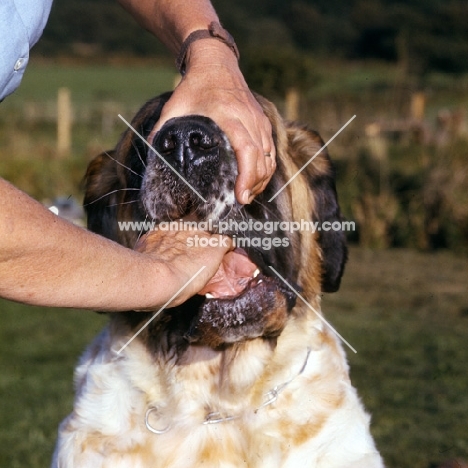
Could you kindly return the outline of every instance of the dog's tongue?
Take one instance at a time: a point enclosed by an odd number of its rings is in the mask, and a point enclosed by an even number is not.
[[[236,248],[235,250],[227,253],[224,258],[217,272],[213,277],[199,293],[202,295],[210,294],[215,298],[239,295],[246,287],[248,283],[252,278],[257,268],[255,264],[249,260],[246,253],[242,249]]]

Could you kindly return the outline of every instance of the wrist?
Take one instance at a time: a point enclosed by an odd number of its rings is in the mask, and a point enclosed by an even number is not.
[[[201,73],[206,77],[216,75],[220,73],[226,73],[228,80],[233,78],[237,74],[242,77],[237,58],[229,48],[224,44],[216,40],[210,39],[198,41],[192,44],[188,50],[185,63],[185,72],[184,76],[190,72],[192,75],[196,73]]]
[[[218,22],[212,21],[209,25],[207,29],[200,29],[191,32],[184,41],[182,45],[176,60],[176,65],[180,73],[183,75],[185,74],[189,63],[198,57],[200,51],[204,51],[215,50],[222,51],[221,55],[226,57],[226,52],[237,61],[239,60],[239,51],[232,36]],[[203,47],[199,46],[202,42]]]

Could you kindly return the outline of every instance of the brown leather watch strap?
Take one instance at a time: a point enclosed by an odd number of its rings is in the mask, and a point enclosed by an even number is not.
[[[177,68],[182,75],[185,75],[185,62],[188,49],[192,43],[200,39],[213,38],[225,43],[233,52],[238,60],[240,56],[239,51],[232,36],[217,22],[211,22],[207,29],[193,31],[185,40],[177,57],[176,62]]]

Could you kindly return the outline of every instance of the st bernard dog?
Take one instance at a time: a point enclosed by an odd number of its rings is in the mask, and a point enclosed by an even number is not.
[[[233,193],[237,173],[236,158],[226,136],[211,119],[201,116],[188,116],[169,120],[152,140],[153,151],[130,129],[126,131],[114,151],[102,154],[91,162],[86,175],[85,205],[91,230],[133,249],[141,232],[119,229],[119,222],[151,220],[158,224],[188,217],[217,226],[223,221],[239,244],[225,259],[232,267],[227,283],[235,285],[234,292],[220,284],[205,287],[205,295],[197,295],[181,305],[164,311],[155,318],[152,313],[133,312],[109,314],[109,324],[87,349],[75,371],[76,396],[72,413],[61,423],[52,466],[56,468],[353,468],[376,468],[384,466],[369,431],[369,419],[350,381],[347,362],[341,341],[321,315],[320,302],[322,293],[338,290],[347,254],[344,233],[331,230],[304,229],[308,222],[331,223],[342,220],[337,200],[333,168],[325,150],[316,155],[323,143],[317,133],[300,124],[283,121],[273,104],[258,95],[258,100],[272,125],[277,155],[277,169],[267,188],[248,206],[238,204]],[[170,93],[149,100],[133,119],[132,126],[145,139],[150,134]],[[309,161],[313,161],[284,189],[285,184]],[[284,222],[296,225],[302,229],[284,229]],[[129,343],[130,339],[151,319],[150,324]],[[260,223],[269,230],[251,230]]]

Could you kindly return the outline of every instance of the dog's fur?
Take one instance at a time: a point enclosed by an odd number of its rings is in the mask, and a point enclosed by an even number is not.
[[[206,301],[201,295],[178,307],[165,311],[119,354],[119,350],[152,315],[132,312],[110,315],[110,323],[87,350],[75,371],[76,397],[73,412],[60,426],[53,466],[64,468],[114,468],[261,467],[370,468],[383,466],[369,431],[369,420],[350,381],[344,350],[338,338],[320,318],[320,294],[338,289],[347,253],[343,232],[331,231],[276,232],[270,236],[287,237],[287,245],[273,249],[244,248],[261,273],[239,297]],[[143,220],[170,221],[190,214],[201,220],[339,221],[341,217],[337,202],[333,168],[324,150],[269,204],[268,200],[316,153],[323,143],[317,134],[304,126],[283,121],[272,104],[258,96],[259,101],[272,124],[276,147],[278,168],[267,188],[252,204],[243,207],[235,201],[233,189],[237,172],[234,155],[223,132],[210,120],[199,116],[167,122],[165,138],[157,135],[154,144],[166,159],[182,157],[177,168],[208,202],[202,203],[131,130],[126,131],[114,152],[100,155],[91,163],[87,173],[85,201],[90,229],[133,248],[139,233],[118,230],[117,221]],[[146,139],[170,94],[149,101],[131,123]],[[196,129],[195,144],[202,157],[184,160],[174,142],[180,128]],[[268,266],[272,266],[310,305],[305,304]]]

